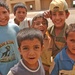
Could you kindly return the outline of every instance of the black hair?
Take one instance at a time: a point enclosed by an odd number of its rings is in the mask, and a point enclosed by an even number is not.
[[[5,7],[3,8],[7,9],[8,13],[9,12],[9,8],[7,4],[3,2],[0,2],[0,7]]]
[[[75,32],[75,23],[73,23],[69,25],[65,32],[65,35],[67,39],[68,34],[71,32]]]
[[[15,4],[13,8],[13,12],[16,13],[16,10],[19,8],[25,8],[25,9],[27,13],[27,8],[24,3],[19,2]]]
[[[32,25],[37,18],[41,18],[45,20],[43,21],[46,21],[47,28],[48,26],[48,20],[42,15],[44,14],[37,14],[32,20]]]
[[[20,46],[22,41],[27,40],[34,40],[32,39],[37,38],[40,42],[42,47],[43,43],[43,35],[41,31],[37,29],[31,28],[25,28],[21,30],[20,30],[17,35],[17,40],[19,48]]]

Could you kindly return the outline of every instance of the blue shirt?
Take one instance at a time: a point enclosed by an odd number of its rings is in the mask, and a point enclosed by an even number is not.
[[[4,26],[0,26],[0,73],[3,75],[7,75],[7,74],[11,67],[12,67],[19,61],[20,57],[19,51],[18,48],[16,36],[19,30],[19,27],[17,25],[10,23],[8,25]]]
[[[73,68],[73,66],[75,62],[71,59],[69,58],[66,52],[66,48],[68,48],[67,47],[63,48],[61,52],[57,54],[54,60],[55,64],[53,69],[50,75],[59,75],[59,71],[62,70],[72,70]]]

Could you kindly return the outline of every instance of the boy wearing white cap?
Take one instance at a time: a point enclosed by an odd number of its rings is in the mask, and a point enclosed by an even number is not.
[[[69,16],[68,6],[65,0],[52,0],[52,2],[51,2],[49,7],[50,11],[50,17],[51,19],[54,24],[54,25],[49,28],[48,31],[50,35],[51,37],[52,35],[54,42],[53,47],[52,51],[53,49],[52,53],[52,56],[55,57],[57,53],[61,51],[61,50],[65,45],[65,38],[64,40],[65,35],[65,31],[68,26],[65,22],[65,21]]]

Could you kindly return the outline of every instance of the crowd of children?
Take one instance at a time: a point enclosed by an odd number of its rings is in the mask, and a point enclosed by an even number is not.
[[[37,14],[37,15],[33,17],[33,19],[26,20],[27,12],[27,8],[24,4],[20,2],[14,5],[13,11],[15,18],[11,20],[10,21],[9,15],[10,13],[9,8],[5,3],[1,2],[0,3],[0,40],[0,75],[75,75],[75,23],[73,23],[69,25],[66,24],[66,20],[69,16],[70,14],[68,8],[67,2],[64,0],[52,0],[49,7],[49,10],[44,12],[43,14]],[[48,23],[47,18],[50,18],[52,21],[54,25],[52,25],[49,29],[48,27]]]

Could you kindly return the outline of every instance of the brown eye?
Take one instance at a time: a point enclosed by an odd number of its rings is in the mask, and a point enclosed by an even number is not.
[[[41,23],[44,25],[46,25],[46,22]]]
[[[27,51],[28,49],[29,48],[25,47],[22,49]]]

